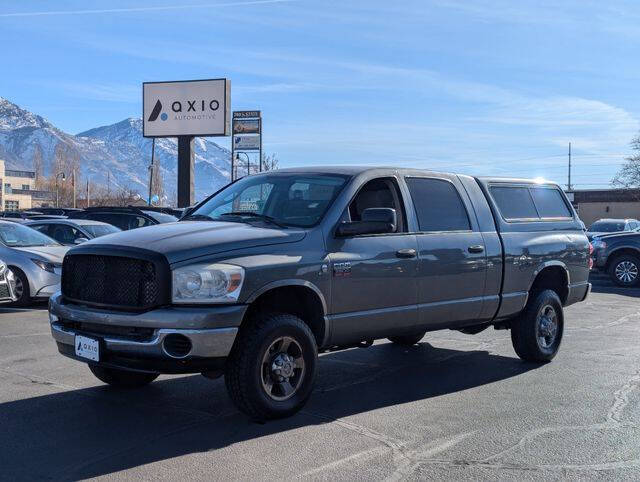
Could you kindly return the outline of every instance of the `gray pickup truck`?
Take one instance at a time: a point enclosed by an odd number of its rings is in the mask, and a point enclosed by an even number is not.
[[[429,330],[454,329],[472,335],[488,327],[511,330],[513,346],[520,359],[548,363],[559,349],[564,327],[563,307],[584,300],[589,292],[589,244],[579,220],[561,189],[555,184],[516,179],[480,178],[419,170],[384,168],[326,167],[282,170],[241,178],[200,203],[187,218],[177,222],[108,235],[71,249],[63,261],[62,291],[49,299],[51,330],[61,354],[87,363],[95,376],[110,385],[136,387],[151,383],[160,373],[200,373],[212,379],[224,374],[228,392],[239,409],[258,420],[288,416],[301,408],[312,393],[319,352],[371,345],[375,339],[387,338],[398,345],[416,345]]]

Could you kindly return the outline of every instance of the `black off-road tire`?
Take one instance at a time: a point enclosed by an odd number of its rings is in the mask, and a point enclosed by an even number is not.
[[[640,281],[640,258],[631,254],[623,254],[616,257],[609,263],[608,272],[609,276],[612,282],[617,285],[623,287],[636,287]],[[630,275],[636,274],[632,280],[626,281],[619,278],[616,272],[618,267],[624,263],[631,268]]]
[[[30,286],[27,278],[23,271],[18,268],[14,267],[9,267],[13,274],[15,278],[16,286],[20,283],[22,287],[22,292],[16,301],[11,303],[12,306],[20,307],[24,307],[30,305],[32,301],[30,294]]]
[[[156,373],[147,373],[103,367],[95,364],[88,364],[89,368],[95,377],[105,383],[115,387],[124,388],[138,388],[150,384],[160,375]]]
[[[564,321],[562,303],[557,293],[552,290],[546,290],[531,294],[524,310],[519,317],[512,322],[511,329],[511,337],[514,350],[521,359],[525,361],[543,363],[551,361],[557,353],[561,343],[563,333]],[[539,327],[541,314],[548,306],[554,309],[556,317],[556,334],[552,343],[545,347],[540,339]]]
[[[427,331],[423,331],[415,334],[390,337],[389,336],[388,340],[395,344],[406,346],[411,346],[417,344],[425,335]]]
[[[241,329],[226,364],[225,375],[225,383],[230,397],[238,409],[255,421],[263,421],[291,416],[302,408],[311,395],[315,378],[318,353],[315,337],[309,327],[299,318],[290,314],[274,313],[259,313]],[[291,397],[285,400],[274,400],[267,392],[263,384],[263,362],[269,348],[281,337],[289,337],[294,339],[301,349],[301,356],[304,362],[304,370],[300,376],[300,384]]]

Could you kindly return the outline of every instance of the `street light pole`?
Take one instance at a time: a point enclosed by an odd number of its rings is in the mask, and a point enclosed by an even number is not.
[[[67,178],[66,177],[64,172],[61,172],[57,174],[55,178],[56,194],[56,208],[60,207],[59,206],[59,194],[58,179],[61,175],[61,177],[63,181]]]
[[[250,159],[247,153],[243,152],[237,152],[236,155],[236,160],[238,161],[240,160],[239,155],[242,154],[246,156],[247,162],[247,175],[250,175]]]

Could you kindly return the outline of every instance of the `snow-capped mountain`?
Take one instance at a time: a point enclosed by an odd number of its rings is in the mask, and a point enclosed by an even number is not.
[[[5,160],[8,168],[34,170],[38,164],[42,166],[43,174],[50,175],[58,159],[73,160],[79,166],[83,178],[89,177],[92,183],[105,185],[109,183],[112,188],[127,187],[144,194],[148,188],[148,168],[151,157],[152,140],[142,137],[142,120],[130,118],[112,125],[99,127],[74,135],[63,132],[45,119],[26,110],[0,97],[0,158]],[[196,199],[201,199],[228,182],[230,167],[230,152],[207,139],[197,138],[194,143]],[[156,139],[155,160],[161,166],[166,193],[175,194],[177,171],[177,140],[170,138]]]

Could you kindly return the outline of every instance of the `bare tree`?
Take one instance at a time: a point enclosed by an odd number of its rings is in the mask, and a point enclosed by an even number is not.
[[[275,153],[273,153],[268,155],[263,158],[263,163],[262,167],[264,171],[268,171],[277,170],[279,166],[279,161]]]
[[[159,164],[155,164],[153,170],[152,180],[151,185],[151,190],[152,196],[157,195],[158,199],[162,199],[165,195],[164,183],[163,179],[162,168]]]
[[[631,141],[631,149],[636,152],[625,159],[625,163],[618,172],[612,181],[612,185],[619,188],[640,188],[640,134]]]
[[[121,187],[116,193],[113,199],[113,205],[118,206],[128,206],[135,203],[140,199],[140,195],[134,190],[126,187]]]
[[[44,163],[42,155],[42,151],[39,144],[36,144],[33,156],[33,168],[35,172],[35,185],[37,189],[41,189],[41,184],[44,179]]]

